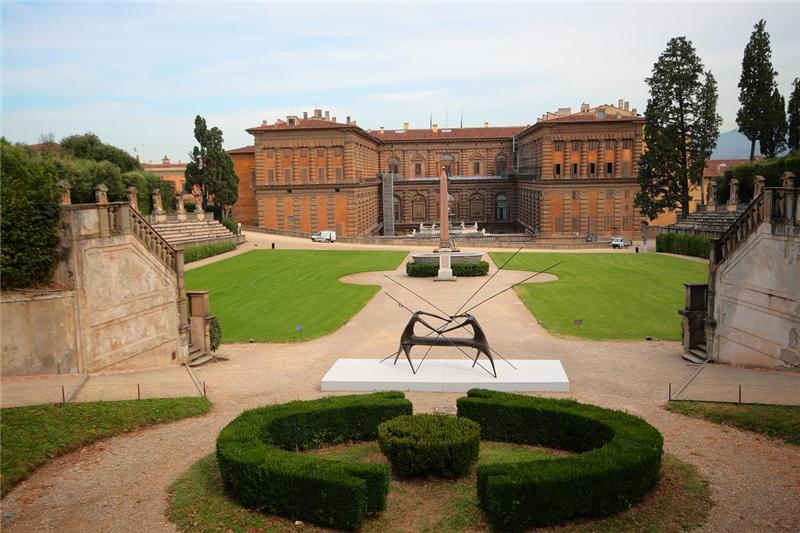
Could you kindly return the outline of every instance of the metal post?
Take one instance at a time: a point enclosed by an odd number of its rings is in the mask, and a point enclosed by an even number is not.
[[[62,403],[65,403],[65,389],[64,385],[61,385],[62,397]]]
[[[671,382],[669,382],[668,389],[668,402],[671,401]]]
[[[206,397],[207,399],[206,386],[205,381],[203,381],[203,397]]]
[[[742,393],[742,388],[741,384],[739,384],[738,389],[738,404],[741,405]]]
[[[137,399],[140,400],[141,400],[141,396],[140,385],[141,384],[137,383]]]

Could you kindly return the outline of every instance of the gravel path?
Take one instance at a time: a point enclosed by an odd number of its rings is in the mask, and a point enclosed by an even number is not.
[[[336,333],[302,344],[226,344],[222,351],[232,356],[230,361],[198,368],[195,374],[206,383],[215,407],[208,415],[117,437],[55,460],[24,481],[3,500],[3,513],[13,513],[13,519],[4,519],[2,525],[7,531],[176,531],[165,519],[168,486],[193,462],[213,451],[216,432],[244,409],[268,403],[319,397],[319,380],[338,356],[372,358],[394,352],[398,335],[408,316],[384,294],[378,294],[362,311]],[[497,350],[509,358],[561,358],[573,386],[570,395],[581,401],[625,410],[644,417],[664,433],[666,450],[697,466],[710,482],[716,504],[703,530],[725,532],[800,531],[800,449],[763,437],[663,411],[668,382],[683,383],[696,370],[680,358],[677,342],[596,342],[554,337],[542,329],[511,290],[475,312]],[[443,308],[454,309],[484,280],[461,278],[457,283],[435,284],[427,279],[406,278],[399,269],[393,275]],[[800,391],[800,376],[727,368],[727,378],[762,387],[777,381],[785,389]],[[346,281],[377,284],[412,307],[424,305],[376,272],[349,276]],[[407,393],[418,413],[454,404],[459,394]],[[481,293],[490,295],[527,275],[520,272],[501,272]],[[444,348],[435,348],[430,357],[442,358],[459,356]]]

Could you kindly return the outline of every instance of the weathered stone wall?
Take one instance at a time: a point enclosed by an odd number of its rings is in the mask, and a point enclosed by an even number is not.
[[[711,288],[715,292],[713,315],[717,323],[713,331],[713,358],[719,362],[747,366],[778,368],[796,368],[800,361],[800,225],[762,223],[719,267],[711,279]]]
[[[4,376],[17,375],[31,375],[74,372],[78,372],[76,325],[76,298],[75,291],[66,290],[53,292],[36,291],[3,293],[0,297],[0,349],[2,353],[0,370]]]

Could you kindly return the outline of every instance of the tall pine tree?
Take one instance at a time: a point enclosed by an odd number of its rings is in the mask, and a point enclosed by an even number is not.
[[[797,150],[800,146],[800,78],[795,78],[791,94],[789,99],[787,111],[789,116],[788,123],[788,150]]]
[[[755,143],[761,137],[762,133],[770,127],[767,121],[767,109],[773,90],[776,86],[775,77],[778,73],[772,69],[770,37],[765,28],[766,21],[762,19],[755,25],[749,41],[745,48],[742,63],[742,71],[739,84],[740,92],[739,100],[741,104],[736,120],[740,132],[746,136],[751,142],[750,160],[754,160],[755,152]]]
[[[636,195],[635,204],[651,220],[666,210],[680,208],[683,215],[688,215],[691,196],[689,183],[698,183],[702,178],[702,171],[716,144],[722,118],[716,113],[717,91],[715,79],[710,72],[704,74],[704,67],[691,42],[684,37],[670,39],[666,49],[654,64],[651,77],[645,80],[650,88],[650,96],[645,114],[644,141],[647,148],[640,160],[639,181],[642,190]]]
[[[213,195],[215,204],[219,206],[228,206],[234,204],[238,198],[238,177],[235,172],[232,161],[228,153],[223,149],[223,135],[221,129],[214,127],[209,129],[205,119],[198,115],[195,120],[194,135],[200,146],[195,146],[190,156],[191,160],[187,165],[185,173],[187,186],[200,188],[202,196],[202,208],[207,209],[209,197]]]
[[[786,148],[786,135],[788,129],[786,119],[786,113],[785,100],[776,87],[767,102],[765,113],[765,126],[760,135],[759,140],[762,154],[768,158],[774,158]]]

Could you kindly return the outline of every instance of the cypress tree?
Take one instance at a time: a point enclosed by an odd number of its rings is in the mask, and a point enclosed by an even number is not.
[[[763,131],[769,128],[767,121],[767,109],[773,90],[776,86],[775,77],[778,73],[773,70],[771,59],[770,35],[765,29],[766,22],[762,19],[755,25],[749,41],[745,48],[742,63],[742,71],[739,84],[740,92],[739,99],[741,106],[737,113],[736,121],[740,132],[746,136],[751,142],[750,160],[754,160],[755,152],[755,143],[761,136]]]
[[[800,78],[795,78],[792,91],[788,103],[788,113],[789,117],[788,124],[788,146],[789,150],[796,150],[800,145]]]
[[[786,113],[785,100],[776,87],[767,102],[765,113],[765,126],[759,138],[762,154],[768,158],[774,158],[786,148],[786,135],[788,129],[786,119]]]

